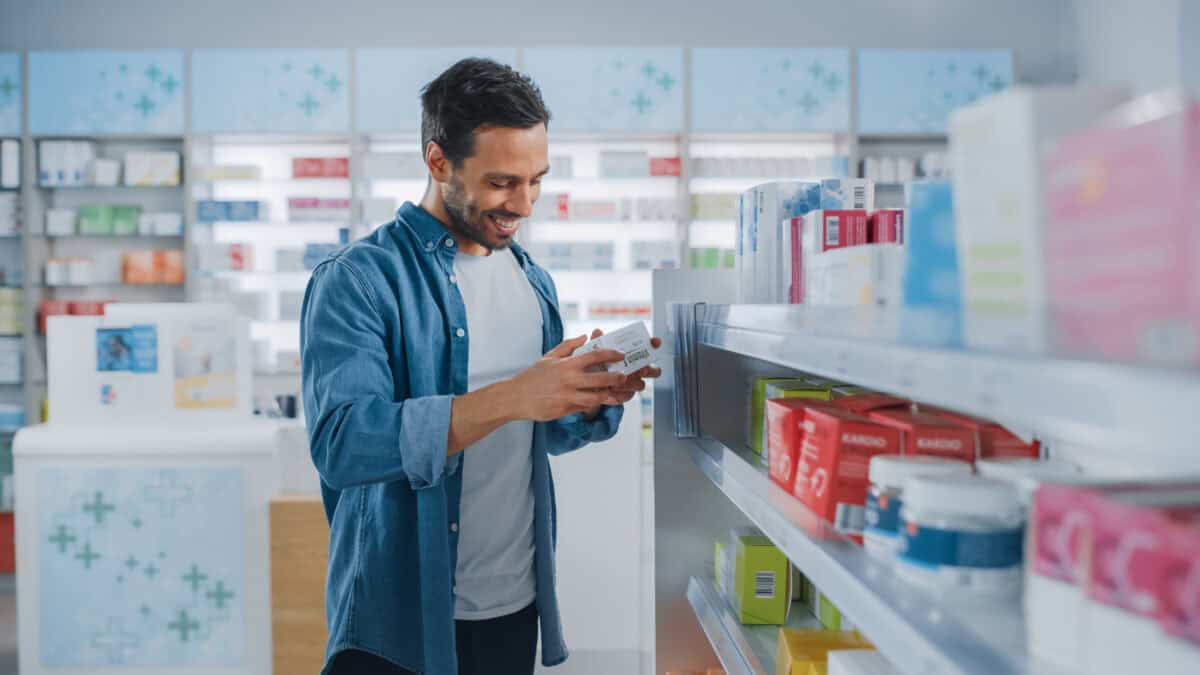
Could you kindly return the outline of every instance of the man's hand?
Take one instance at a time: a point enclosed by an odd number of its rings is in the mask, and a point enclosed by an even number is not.
[[[651,379],[659,377],[662,373],[661,369],[653,366],[647,366],[627,376],[622,376],[622,381],[611,388],[606,398],[602,403],[587,411],[588,417],[594,417],[599,411],[602,404],[611,406],[622,405],[632,399],[636,393],[645,390],[646,386],[645,379]],[[658,349],[661,345],[661,339],[654,336],[651,340],[651,348]],[[595,329],[591,335],[591,340],[603,336],[603,330]]]
[[[626,386],[628,378],[618,373],[588,372],[596,366],[623,361],[624,355],[616,350],[599,350],[576,356],[573,352],[587,342],[587,335],[566,340],[546,354],[535,364],[508,381],[507,387],[516,407],[517,418],[538,421],[549,421],[574,413],[596,410],[610,400],[614,388]]]

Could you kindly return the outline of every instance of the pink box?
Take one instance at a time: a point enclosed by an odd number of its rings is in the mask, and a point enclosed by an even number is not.
[[[1046,234],[1046,273],[1052,328],[1057,348],[1065,353],[1154,362],[1169,365],[1195,365],[1200,363],[1200,228],[1195,226],[1200,214],[1200,104],[1175,101],[1175,112],[1137,123],[1093,128],[1061,138],[1044,161],[1048,223]]]
[[[349,178],[349,159],[345,157],[318,158],[312,157],[297,157],[292,160],[293,178]]]
[[[681,158],[677,156],[673,157],[650,157],[650,176],[670,176],[677,177],[681,175]]]
[[[1161,525],[1161,538],[1165,543],[1155,577],[1155,585],[1157,600],[1157,617],[1160,624],[1169,635],[1200,644],[1200,528],[1193,524],[1170,522]]]

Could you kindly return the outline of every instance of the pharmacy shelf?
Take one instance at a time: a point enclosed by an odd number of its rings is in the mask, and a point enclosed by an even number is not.
[[[46,185],[38,183],[37,188],[43,190],[88,191],[106,191],[110,190],[123,191],[152,191],[175,190],[183,188],[184,184],[172,185],[66,185]]]
[[[687,599],[713,649],[726,672],[731,675],[774,675],[776,671],[776,654],[779,626],[760,626],[744,625],[739,622],[728,603],[716,589],[713,579],[709,577],[690,577],[687,589]],[[819,622],[799,604],[795,604],[785,626],[791,628],[820,629]]]
[[[1200,372],[1071,359],[1054,356],[1008,355],[933,346],[902,333],[900,328],[928,324],[928,316],[868,309],[814,308],[801,306],[709,305],[699,312],[697,328],[699,343],[787,367],[996,420],[1017,432],[1085,447],[1108,450],[1131,449],[1194,468],[1197,462],[1191,422],[1200,405]]]
[[[1052,672],[1026,657],[1023,617],[1019,600],[976,607],[951,605],[946,597],[927,594],[896,579],[888,567],[867,555],[860,546],[837,533],[771,480],[758,457],[747,451],[732,449],[710,439],[699,439],[687,450],[702,473],[760,528],[811,581],[875,644],[876,648],[904,673],[973,675],[981,672],[996,675],[1035,673],[1046,675]]]
[[[186,236],[182,234],[167,235],[128,234],[116,235],[90,234],[66,234],[62,235],[52,234],[34,234],[30,237],[39,238],[44,238],[50,240],[68,240],[77,239],[100,240],[115,240],[119,241],[134,240],[161,240],[182,239]]]

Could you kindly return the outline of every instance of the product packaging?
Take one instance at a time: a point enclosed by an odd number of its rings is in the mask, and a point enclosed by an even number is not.
[[[51,208],[46,211],[45,234],[49,236],[68,236],[76,233],[76,227],[77,215],[75,210],[64,208]]]
[[[78,210],[77,217],[77,224],[79,235],[113,235],[113,228],[114,208],[109,205],[81,205]]]
[[[776,666],[775,675],[814,675],[814,673],[824,673],[829,653],[836,650],[873,649],[873,645],[854,631],[836,631],[796,629],[784,627],[780,629],[776,657]]]
[[[623,362],[606,364],[602,367],[609,372],[616,372],[625,375],[630,375],[646,367],[654,365],[656,361],[656,352],[651,345],[651,337],[644,322],[638,321],[589,341],[577,350],[575,354],[583,354],[600,349],[610,349],[618,351],[625,355]]]
[[[970,429],[975,433],[979,458],[1039,458],[1041,449],[1040,442],[1035,439],[1027,442],[996,423],[953,411],[926,406],[921,406],[921,411],[944,419],[948,421]]]
[[[349,158],[345,157],[297,157],[292,159],[292,178],[349,178]]]
[[[915,343],[950,348],[960,346],[962,337],[958,254],[955,244],[955,221],[951,185],[944,181],[916,181],[909,185],[907,192],[908,211],[905,218],[905,259],[903,287],[903,310],[901,316],[901,332],[906,339]]]
[[[867,212],[875,211],[875,185],[873,180],[867,179],[833,178],[826,178],[821,181],[820,188],[819,208],[823,210],[863,210]]]
[[[892,427],[903,433],[903,455],[920,455],[961,460],[972,464],[976,458],[976,444],[974,431],[931,414],[899,408],[889,408],[871,411],[868,416],[872,421]]]
[[[138,234],[138,225],[141,214],[141,206],[116,205],[111,208],[112,217],[111,222],[111,234],[118,236],[132,236]]]
[[[904,255],[903,247],[897,244],[869,244],[836,249],[814,254],[805,262],[804,303],[815,306],[840,306],[895,307],[899,305],[903,275]]]
[[[738,621],[751,625],[781,625],[786,621],[791,605],[791,568],[786,556],[765,536],[753,528],[741,528],[731,531],[729,546],[717,548],[720,584],[722,592],[732,606]]]
[[[870,214],[868,242],[873,243],[893,243],[904,244],[903,209],[880,209]]]
[[[768,427],[766,440],[769,477],[782,488],[790,492],[795,481],[796,468],[803,437],[803,420],[805,408],[812,403],[811,399],[795,398],[789,399],[773,398],[766,401],[765,419]]]
[[[89,185],[98,186],[105,186],[109,187],[118,185],[120,181],[120,171],[121,165],[119,161],[110,159],[95,158],[88,163],[86,180]]]
[[[172,151],[136,151],[126,153],[124,157],[124,184],[128,186],[178,186],[181,182],[181,162],[180,153]]]
[[[768,398],[766,388],[768,384],[780,385],[784,384],[794,386],[796,391],[811,390],[815,392],[820,390],[803,378],[773,377],[761,377],[752,375],[747,378],[745,390],[746,394],[745,399],[751,401],[746,422],[744,438],[747,446],[752,449],[754,453],[765,459],[763,440],[763,434],[765,410],[765,402]],[[828,393],[824,393],[824,400],[829,399]],[[818,394],[814,393],[814,398],[819,398]]]

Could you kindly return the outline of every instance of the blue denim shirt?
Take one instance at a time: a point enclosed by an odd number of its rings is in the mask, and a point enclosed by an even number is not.
[[[351,648],[373,653],[414,671],[440,675],[457,674],[453,586],[456,565],[463,454],[446,457],[452,398],[468,391],[468,341],[472,338],[462,297],[452,279],[457,243],[440,222],[422,208],[406,202],[394,221],[325,259],[314,271],[305,295],[300,324],[304,404],[312,457],[321,478],[322,497],[331,528],[326,600],[329,634],[325,670],[338,652]],[[607,407],[592,421],[579,414],[535,425],[532,447],[536,584],[544,666],[558,665],[567,658],[555,592],[554,550],[556,534],[554,490],[548,458],[615,435],[623,408]],[[543,314],[543,353],[562,341],[563,330],[554,283],[518,245],[512,248],[536,292]]]

